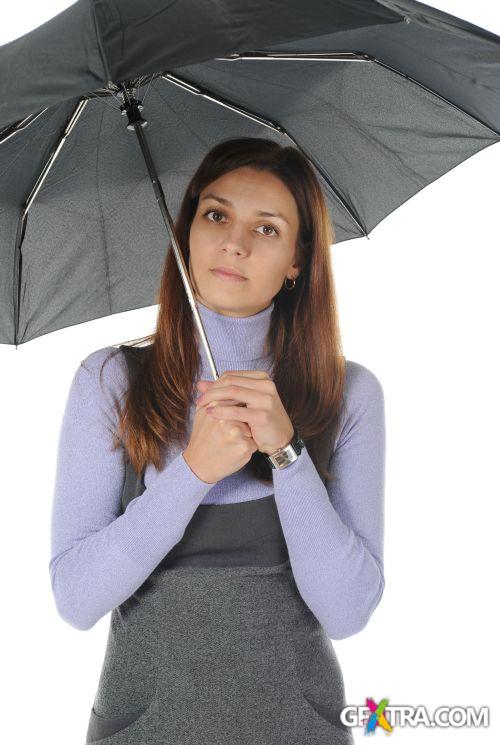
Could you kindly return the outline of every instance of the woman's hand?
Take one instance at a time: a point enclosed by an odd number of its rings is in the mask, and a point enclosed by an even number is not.
[[[293,439],[294,427],[283,405],[273,381],[266,372],[257,370],[226,371],[215,381],[202,380],[197,383],[198,388],[204,395],[196,401],[196,409],[204,407],[208,415],[220,419],[234,420],[247,423],[254,441],[259,451],[270,455],[279,448],[286,446]],[[225,405],[228,399],[240,402],[240,405]],[[210,405],[211,410],[207,410]]]
[[[203,481],[213,484],[243,468],[250,460],[257,447],[251,436],[250,430],[246,422],[217,419],[206,414],[206,410],[202,407],[198,407],[195,412],[192,429],[188,445],[183,452],[184,459],[193,472]]]

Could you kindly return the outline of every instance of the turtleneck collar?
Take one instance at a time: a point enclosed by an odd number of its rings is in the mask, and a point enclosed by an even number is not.
[[[274,307],[274,299],[270,305],[257,313],[249,316],[241,317],[228,316],[209,308],[198,300],[197,305],[213,357],[218,368],[220,363],[231,363],[222,365],[222,369],[250,369],[254,366],[247,363],[259,361],[266,357],[264,350],[272,312]],[[208,359],[205,348],[199,337],[197,327],[195,327],[198,345],[204,369],[209,369]],[[245,363],[242,367],[232,363]]]

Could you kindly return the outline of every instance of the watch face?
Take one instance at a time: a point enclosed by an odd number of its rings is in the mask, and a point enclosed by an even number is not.
[[[275,461],[278,468],[283,468],[293,462],[297,455],[293,448],[288,448],[292,451],[290,453],[285,449],[274,456],[273,456]]]

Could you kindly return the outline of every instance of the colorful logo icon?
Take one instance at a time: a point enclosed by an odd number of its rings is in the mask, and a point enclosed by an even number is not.
[[[382,699],[377,706],[375,702],[372,698],[366,698],[366,705],[372,713],[365,719],[366,725],[365,734],[374,734],[376,727],[380,726],[389,733],[393,731],[393,729],[383,712],[388,704],[388,698]]]

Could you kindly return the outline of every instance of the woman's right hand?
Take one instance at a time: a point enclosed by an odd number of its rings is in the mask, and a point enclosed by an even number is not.
[[[252,453],[257,450],[257,446],[252,437],[250,428],[247,423],[234,420],[217,419],[206,414],[205,407],[200,406],[195,412],[190,440],[187,447],[183,452],[183,456],[191,470],[202,480],[208,483],[214,483],[239,470],[251,459]],[[227,405],[236,404],[235,400],[230,400],[221,402]]]

